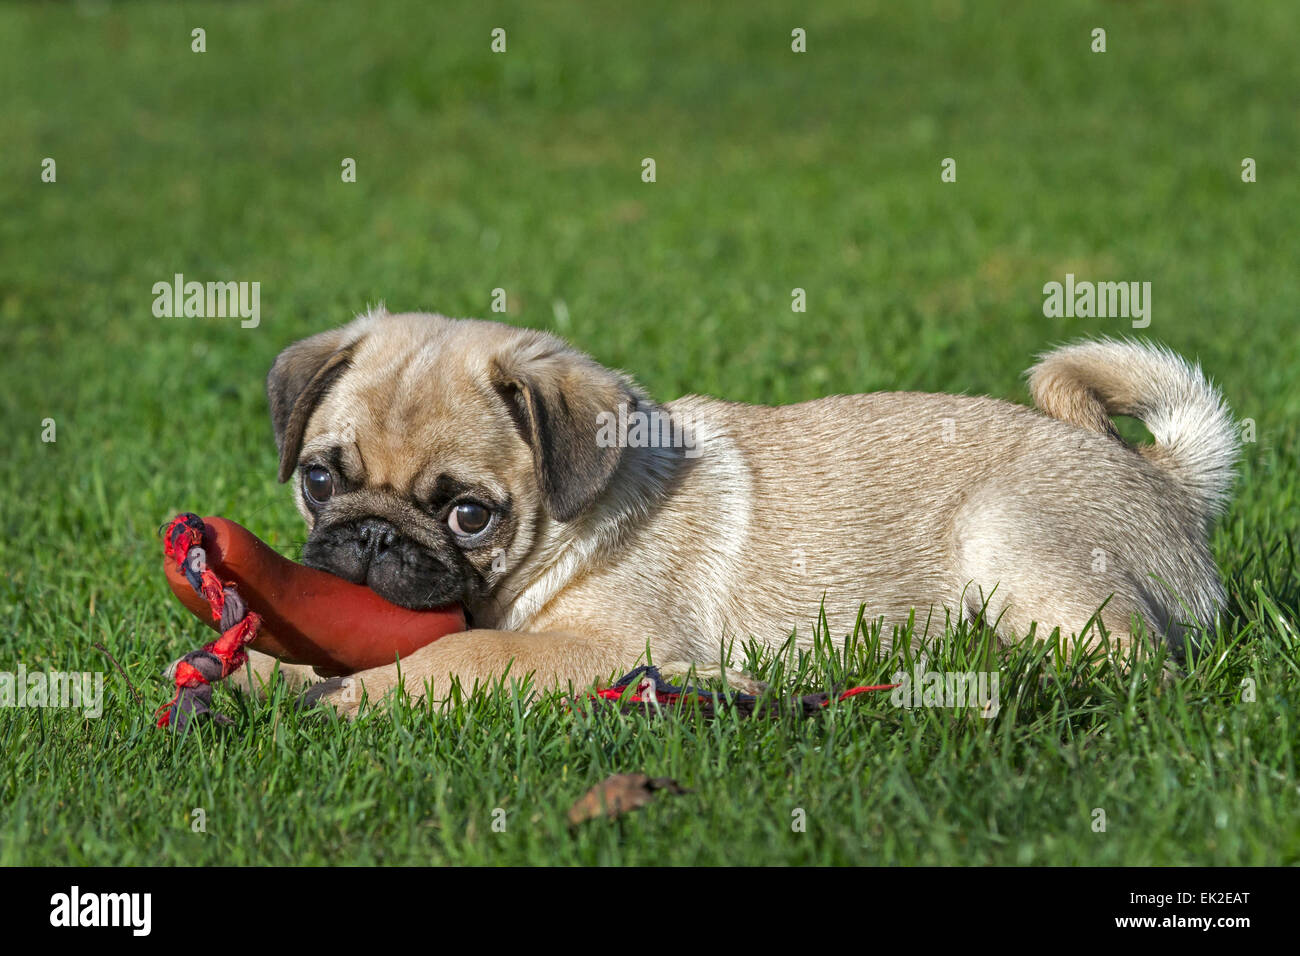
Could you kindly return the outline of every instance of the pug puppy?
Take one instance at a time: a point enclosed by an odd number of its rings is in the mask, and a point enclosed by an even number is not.
[[[916,393],[844,394],[784,407],[749,406],[696,395],[658,404],[632,381],[545,332],[427,314],[389,314],[381,309],[290,346],[276,360],[266,382],[280,470],[309,529],[303,562],[371,588],[392,602],[417,609],[460,601],[472,625],[393,664],[316,685],[308,695],[348,714],[402,686],[414,697],[446,698],[454,675],[467,687],[509,674],[543,687],[590,685],[648,659],[718,665],[731,641],[808,644],[823,607],[833,641],[851,635],[861,607],[867,622],[883,618],[886,636],[915,610],[920,621],[984,617],[1007,642],[1054,631],[1098,641],[1097,616],[1119,649],[1130,644],[1136,620],[1177,647],[1194,630],[1210,626],[1225,596],[1206,536],[1229,493],[1238,440],[1230,412],[1200,370],[1163,348],[1129,341],[1086,341],[1049,352],[1027,374],[1037,410],[990,398]],[[1142,419],[1156,443],[1135,448],[1122,440],[1109,419],[1115,413]],[[316,681],[304,668],[288,668],[292,680]],[[258,654],[260,674],[274,663]]]

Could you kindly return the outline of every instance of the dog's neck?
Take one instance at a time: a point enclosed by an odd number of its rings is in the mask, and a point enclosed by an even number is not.
[[[616,555],[630,530],[639,524],[665,497],[674,478],[689,460],[681,448],[665,447],[627,448],[608,486],[592,508],[571,522],[558,522],[543,514],[540,518],[533,547],[523,561],[502,580],[486,600],[468,608],[475,627],[524,631],[574,577],[600,567]]]

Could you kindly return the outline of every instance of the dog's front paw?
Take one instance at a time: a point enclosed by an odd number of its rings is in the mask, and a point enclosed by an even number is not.
[[[301,710],[319,707],[330,707],[343,718],[354,719],[359,715],[362,696],[362,686],[356,678],[350,676],[330,678],[312,686],[298,698],[298,705]]]

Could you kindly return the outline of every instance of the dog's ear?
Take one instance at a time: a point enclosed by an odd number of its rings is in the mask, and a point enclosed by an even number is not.
[[[531,448],[536,479],[547,511],[559,522],[571,521],[588,508],[606,488],[624,452],[615,442],[606,448],[596,442],[603,415],[617,415],[620,404],[627,404],[629,412],[636,407],[639,395],[628,379],[549,337],[525,340],[523,344],[498,356],[491,367],[491,382],[505,402],[522,437]]]
[[[301,449],[304,433],[312,413],[339,376],[348,368],[359,339],[350,325],[339,329],[324,332],[290,345],[279,354],[267,376],[267,392],[272,422],[279,455],[278,480],[283,483],[292,475]]]

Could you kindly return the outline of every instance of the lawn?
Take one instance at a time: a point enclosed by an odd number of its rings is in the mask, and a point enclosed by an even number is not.
[[[270,863],[1145,864],[1300,863],[1300,670],[1298,253],[1296,238],[1300,6],[1288,2],[936,3],[505,4],[217,3],[0,5],[0,356],[0,670],[104,672],[102,717],[61,709],[0,708],[0,864]],[[283,692],[259,702],[216,691],[237,725],[176,737],[153,727],[150,710],[171,695],[160,668],[204,637],[163,584],[157,526],[180,509],[230,516],[293,555],[305,533],[276,472],[262,379],[280,348],[383,300],[391,308],[490,317],[494,289],[505,289],[506,321],[554,330],[665,399],[693,391],[764,404],[888,388],[984,393],[1025,402],[1022,373],[1041,349],[1081,335],[1132,333],[1127,319],[1045,317],[1042,285],[1065,277],[1152,282],[1151,337],[1201,361],[1248,426],[1236,496],[1212,540],[1232,598],[1220,631],[1171,683],[1153,678],[1158,662],[1126,671],[1066,664],[1044,645],[995,653],[985,632],[953,635],[937,654],[941,669],[1000,669],[1002,708],[994,719],[945,708],[898,709],[883,695],[854,697],[812,720],[623,716],[489,689],[443,711],[404,702],[351,723],[295,709]],[[884,680],[903,666],[867,627],[844,654],[825,647],[797,662],[750,655],[749,668],[786,692]],[[153,284],[186,279],[260,281],[260,321],[155,317]],[[567,826],[569,804],[609,773],[669,775],[688,789],[617,820]],[[93,643],[111,648],[146,701],[140,704]],[[1106,29],[1106,52],[1091,52],[1093,28]],[[791,51],[793,29],[806,30],[807,53]],[[495,27],[506,29],[506,52],[490,49]],[[941,181],[943,159],[956,160],[956,182]],[[1255,159],[1257,182],[1242,182],[1244,158]]]

